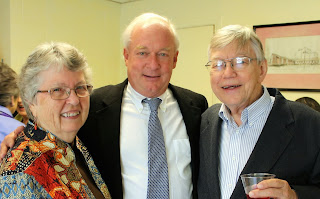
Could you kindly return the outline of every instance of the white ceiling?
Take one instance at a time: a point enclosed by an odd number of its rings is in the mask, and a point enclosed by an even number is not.
[[[132,2],[139,1],[141,0],[106,0],[109,1],[116,3],[122,4]]]

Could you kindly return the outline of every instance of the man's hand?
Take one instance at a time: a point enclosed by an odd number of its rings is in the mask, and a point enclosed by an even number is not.
[[[17,138],[18,134],[24,130],[24,127],[22,126],[20,126],[17,128],[12,132],[6,136],[5,137],[3,141],[1,142],[0,151],[0,161],[4,158],[6,154],[9,149],[10,148],[14,146],[15,140]]]
[[[271,179],[269,180],[265,180],[257,184],[257,189],[253,190],[249,192],[249,196],[252,198],[263,198],[268,197],[276,199],[298,199],[297,195],[294,190],[293,191],[287,181],[279,179]]]

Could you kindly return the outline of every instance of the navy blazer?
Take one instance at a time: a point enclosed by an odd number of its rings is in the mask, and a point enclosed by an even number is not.
[[[126,80],[120,84],[106,86],[95,90],[91,96],[89,117],[84,125],[78,134],[79,137],[88,148],[101,174],[107,185],[112,197],[116,199],[123,198],[122,182],[120,160],[120,144],[119,140],[120,134],[120,116],[123,92],[129,80]],[[191,160],[193,191],[193,198],[197,198],[197,182],[199,163],[199,137],[201,118],[201,114],[206,110],[208,106],[206,98],[202,95],[196,93],[189,90],[174,86],[169,83],[169,88],[172,92],[178,103],[185,123],[190,142],[191,150]]]
[[[303,104],[286,100],[277,89],[267,89],[271,96],[275,96],[275,101],[269,116],[258,140],[241,174],[256,172],[264,172],[276,174],[277,178],[286,180],[298,195],[299,199],[307,199],[320,198],[320,113],[317,112]],[[218,115],[221,104],[210,107],[203,115],[202,118],[200,136],[200,168],[198,186],[198,194],[200,199],[221,199],[221,194],[218,174],[219,158],[219,145],[221,134],[221,128],[222,120]],[[245,199],[246,197],[240,177],[232,194],[231,199]]]

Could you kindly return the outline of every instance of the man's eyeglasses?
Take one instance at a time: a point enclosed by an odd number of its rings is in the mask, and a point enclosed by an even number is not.
[[[49,90],[38,90],[37,93],[50,93],[51,98],[55,100],[61,100],[66,99],[70,96],[71,92],[71,90],[74,90],[77,96],[80,97],[85,97],[89,96],[92,92],[93,88],[93,86],[89,84],[84,84],[82,85],[77,86],[73,89],[71,89],[67,87],[60,87],[52,88]]]
[[[236,71],[240,71],[244,69],[245,67],[249,65],[252,60],[257,60],[257,58],[253,58],[247,57],[243,56],[245,57],[238,57],[227,59],[213,59],[213,60],[208,62],[205,66],[207,67],[209,71],[223,71],[226,67],[226,63],[229,62],[230,62],[232,68]]]

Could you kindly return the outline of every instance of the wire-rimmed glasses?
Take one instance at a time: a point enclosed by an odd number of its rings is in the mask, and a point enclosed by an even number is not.
[[[240,71],[244,69],[245,67],[249,65],[252,60],[257,60],[257,58],[252,58],[244,56],[240,57],[238,57],[227,59],[214,59],[210,61],[205,65],[209,71],[223,71],[226,67],[227,62],[230,62],[231,67],[236,71]]]
[[[89,84],[82,84],[84,85],[79,85],[77,86],[73,89],[71,89],[67,87],[58,87],[52,88],[48,90],[38,90],[37,93],[49,93],[52,99],[57,100],[61,100],[66,99],[70,96],[71,92],[71,90],[74,90],[77,96],[80,97],[80,98],[89,96],[92,92],[93,88],[93,86]]]

